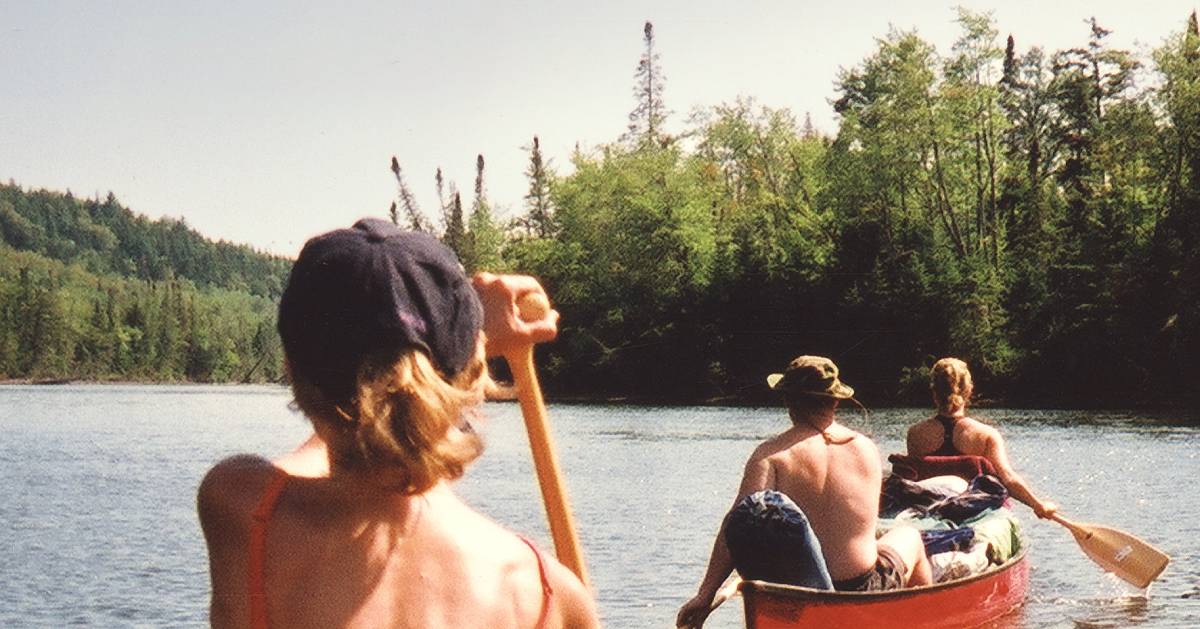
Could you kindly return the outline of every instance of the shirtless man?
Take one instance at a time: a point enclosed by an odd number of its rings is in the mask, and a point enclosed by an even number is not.
[[[835,410],[840,400],[852,398],[854,390],[839,381],[837,366],[827,358],[801,355],[790,363],[784,373],[768,376],[768,385],[783,394],[793,427],[759,445],[749,458],[734,504],[757,491],[772,489],[787,495],[805,512],[821,546],[829,573],[837,590],[877,590],[932,583],[930,568],[919,533],[913,528],[898,527],[876,540],[876,527],[882,478],[879,450],[870,439],[835,421]],[[734,567],[725,539],[724,522],[714,544],[706,573],[697,594],[680,608],[677,627],[701,627],[708,614],[714,595]]]

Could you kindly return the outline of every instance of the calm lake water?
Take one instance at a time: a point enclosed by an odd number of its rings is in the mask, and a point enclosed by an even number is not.
[[[220,458],[242,451],[274,456],[289,450],[308,433],[306,421],[288,408],[288,391],[275,387],[145,386],[0,387],[0,531],[0,627],[170,627],[207,625],[207,557],[194,510],[194,493],[205,470]],[[1024,608],[997,625],[1006,628],[1200,627],[1200,491],[1200,430],[1179,414],[988,409],[977,414],[998,424],[1006,436],[1014,462],[1036,489],[1058,501],[1067,517],[1109,525],[1138,535],[1173,556],[1173,563],[1146,594],[1100,572],[1078,549],[1067,530],[1038,520],[1021,507],[1033,565],[1031,594]],[[786,427],[786,417],[779,409],[689,408],[553,405],[550,414],[582,541],[606,627],[672,627],[677,607],[691,595],[703,573],[714,533],[735,492],[744,460],[758,441]],[[552,550],[519,412],[514,404],[488,404],[477,427],[487,438],[488,450],[458,485],[458,492],[479,509]],[[873,436],[884,454],[901,450],[904,427],[927,414],[925,408],[844,413],[844,422]],[[740,598],[717,610],[707,627],[742,627]]]

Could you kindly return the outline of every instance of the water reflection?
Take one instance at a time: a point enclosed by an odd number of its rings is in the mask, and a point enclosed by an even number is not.
[[[1077,617],[1075,612],[1068,614],[1077,629],[1115,629],[1145,624],[1149,619],[1149,599],[1144,596],[1130,596],[1111,599],[1098,599],[1079,601],[1071,601],[1081,607],[1078,611],[1086,614],[1082,617]]]
[[[985,419],[989,418],[1000,425],[1021,425],[1025,424],[1042,427],[1051,426],[1058,428],[1093,427],[1108,430],[1129,430],[1138,432],[1160,430],[1171,432],[1181,431],[1194,434],[1200,426],[1200,415],[1193,411],[1183,409],[1159,411],[1153,410],[1123,411],[1060,410],[1028,409],[980,408],[973,411],[972,415]]]
[[[1002,617],[995,620],[984,626],[985,629],[1024,629],[1029,626],[1026,617],[1027,606],[1023,606]]]
[[[671,442],[710,441],[760,441],[772,435],[767,433],[757,434],[749,434],[734,432],[701,431],[680,433],[650,431],[646,430],[623,429],[621,430],[597,430],[594,434],[599,436],[645,443]]]

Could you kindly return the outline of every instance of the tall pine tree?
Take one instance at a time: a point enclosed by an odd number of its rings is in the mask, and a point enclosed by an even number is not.
[[[466,235],[466,229],[460,193],[453,191],[449,209],[446,228],[441,240],[463,260],[467,248]]]
[[[551,236],[555,230],[552,213],[550,194],[550,172],[541,152],[539,138],[535,135],[529,148],[530,154],[530,164],[525,173],[529,181],[529,190],[525,197],[527,212],[523,222],[529,234],[542,239]]]
[[[482,155],[477,155],[474,198],[468,224],[467,247],[463,261],[469,272],[486,270],[493,271],[501,270],[501,249],[503,242],[503,233],[496,225],[491,213],[490,205],[486,197],[484,179],[485,162]]]
[[[655,49],[654,31],[652,23],[648,21],[644,23],[644,51],[635,73],[634,95],[637,103],[635,108],[629,115],[628,130],[624,137],[638,147],[651,146],[667,140],[662,128],[668,114],[663,101],[663,88],[666,81],[659,62],[659,55]]]
[[[439,216],[442,223],[443,234],[449,229],[451,221],[450,210],[446,200],[445,185],[442,169],[440,167],[436,169],[435,182],[439,205]]]
[[[399,199],[405,213],[406,221],[405,227],[414,231],[427,232],[431,231],[429,224],[424,218],[414,196],[408,186],[397,159],[394,155],[391,160],[391,169],[397,182]],[[394,202],[390,211],[390,215],[392,222],[399,225],[399,217],[396,211],[396,206]]]

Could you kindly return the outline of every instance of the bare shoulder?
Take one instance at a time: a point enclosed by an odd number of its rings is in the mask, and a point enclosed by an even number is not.
[[[911,425],[907,431],[906,440],[906,445],[909,455],[916,456],[922,456],[937,449],[941,441],[940,425],[932,418],[927,418]],[[933,428],[937,425],[938,429]]]
[[[547,558],[547,574],[560,615],[563,627],[588,629],[600,626],[595,602],[592,593],[587,589],[576,575],[555,559]]]
[[[509,586],[523,592],[540,605],[541,597],[536,586],[540,581],[538,564],[540,560],[551,589],[555,615],[561,619],[559,626],[571,628],[590,628],[599,626],[595,603],[592,595],[575,574],[558,561],[552,554],[537,548],[513,532],[462,504],[454,513],[453,532],[446,531],[462,545],[462,551],[470,555],[472,561],[504,567],[501,571]]]
[[[788,433],[790,432],[784,432],[771,437],[758,444],[753,451],[747,461],[748,463],[765,460],[771,456],[787,449],[795,443],[795,438]]]
[[[880,451],[876,443],[868,436],[858,433],[853,441],[849,442],[846,446],[854,449],[855,457],[862,465],[864,470],[867,470],[876,475],[880,474],[882,467]]]
[[[868,454],[877,457],[879,456],[879,451],[878,446],[873,439],[861,433],[856,433],[856,438],[850,442],[854,447],[858,449],[864,454]]]
[[[970,433],[984,439],[1001,439],[999,430],[988,421],[968,417],[959,420]]]
[[[207,534],[213,529],[234,526],[251,513],[267,483],[276,472],[271,462],[261,457],[250,455],[237,455],[221,461],[208,471],[198,489],[197,506],[201,524]]]
[[[910,439],[917,437],[923,436],[928,433],[937,422],[932,418],[927,418],[914,423],[908,427],[907,434]]]

